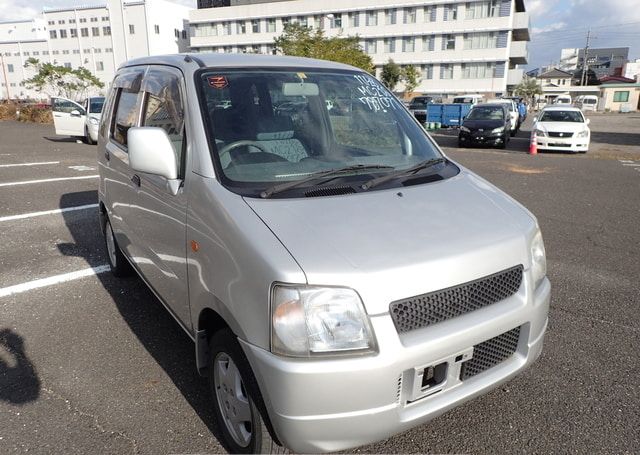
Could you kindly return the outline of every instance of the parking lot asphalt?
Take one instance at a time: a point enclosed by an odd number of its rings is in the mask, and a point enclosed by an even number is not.
[[[219,453],[224,451],[217,439],[206,382],[196,374],[192,343],[138,278],[116,279],[109,273],[97,220],[96,147],[54,136],[52,126],[0,121],[0,453],[141,453]],[[363,453],[552,453],[635,453],[640,449],[640,241],[640,117],[593,116],[594,145],[587,155],[549,154],[527,155],[528,141],[526,127],[506,151],[454,148],[455,130],[433,133],[450,157],[497,185],[536,214],[544,235],[548,259],[548,272],[553,288],[549,327],[543,353],[536,364],[511,382],[420,427],[381,442],[354,450]],[[608,128],[621,135],[617,143],[608,132]]]

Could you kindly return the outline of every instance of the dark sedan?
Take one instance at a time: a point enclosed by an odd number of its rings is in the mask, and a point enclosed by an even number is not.
[[[487,145],[505,148],[510,136],[510,116],[505,105],[501,104],[476,104],[465,118],[459,132],[458,143],[458,147],[463,147],[473,145]]]

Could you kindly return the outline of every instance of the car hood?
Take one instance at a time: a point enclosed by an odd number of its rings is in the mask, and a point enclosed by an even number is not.
[[[537,122],[536,127],[545,131],[552,132],[578,132],[587,129],[585,123],[573,122]]]
[[[395,300],[445,288],[476,279],[521,264],[529,268],[529,243],[536,230],[536,219],[519,204],[485,181],[462,168],[461,174],[443,181],[403,188],[341,196],[292,199],[267,199],[245,198],[246,202],[271,230],[298,263],[306,275],[308,284],[352,287],[360,294],[369,314],[380,314],[388,312],[389,303]]]
[[[462,125],[472,130],[482,129],[489,130],[502,127],[506,124],[504,120],[465,120]]]

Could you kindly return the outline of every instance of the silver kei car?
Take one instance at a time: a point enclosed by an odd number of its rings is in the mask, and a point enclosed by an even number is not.
[[[198,373],[208,377],[215,415],[227,449],[234,452],[268,452],[281,445],[297,452],[338,451],[374,442],[421,424],[509,380],[534,362],[542,350],[550,297],[543,240],[535,216],[500,190],[447,157],[403,105],[372,76],[350,66],[323,61],[273,56],[218,54],[155,56],[128,62],[118,70],[107,98],[99,130],[99,197],[101,221],[113,274],[120,276],[134,269],[194,342]]]

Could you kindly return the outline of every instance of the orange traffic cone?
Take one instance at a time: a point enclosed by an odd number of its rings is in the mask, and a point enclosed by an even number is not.
[[[535,134],[532,134],[530,143],[529,154],[532,155],[536,155],[537,153],[537,144]]]

